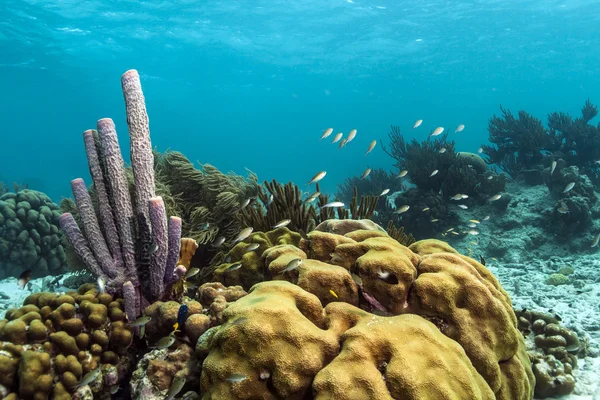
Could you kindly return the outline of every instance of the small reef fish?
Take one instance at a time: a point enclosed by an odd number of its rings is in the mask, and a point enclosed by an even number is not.
[[[501,198],[501,194],[497,194],[493,196],[488,200],[491,202],[499,200]]]
[[[101,373],[101,368],[99,367],[84,375],[80,382],[76,385],[79,387],[87,385],[96,380]]]
[[[490,216],[488,215],[484,217],[483,220],[484,221],[488,221],[490,218]]]
[[[175,331],[179,328],[183,329],[183,328],[188,317],[188,314],[189,310],[187,304],[183,304],[179,307],[177,321],[174,325]]]
[[[330,136],[332,134],[333,130],[333,128],[329,128],[327,129],[326,129],[321,137],[321,140],[326,138]]]
[[[252,197],[247,199],[241,204],[240,209],[241,210],[247,207],[251,202],[253,198]]]
[[[452,231],[456,228],[450,228],[446,230],[445,233],[453,232]]]
[[[226,238],[223,236],[219,236],[213,241],[212,246],[217,248],[221,246],[225,242]]]
[[[207,230],[210,226],[209,222],[204,223],[202,226],[201,224],[200,230]]]
[[[175,342],[175,338],[173,335],[169,335],[160,339],[155,346],[150,348],[160,349],[164,349],[170,347]]]
[[[344,207],[345,204],[342,202],[337,201],[335,202],[331,202],[326,204],[320,207],[323,208],[333,208]]]
[[[333,142],[332,140],[332,144],[334,144],[342,139],[343,133],[339,132],[341,133],[337,133],[334,137]]]
[[[158,249],[158,244],[154,242],[152,242],[148,250],[148,255],[153,255]]]
[[[413,129],[417,128],[422,124],[423,120],[421,119],[420,119],[416,121],[413,126]]]
[[[431,209],[428,207],[426,207],[421,210],[424,212],[428,211]]]
[[[309,185],[313,183],[316,183],[323,179],[326,175],[326,171],[322,171],[320,172],[319,172],[306,184]]]
[[[453,195],[455,196],[450,197],[450,200],[454,200],[457,201],[463,199],[463,195],[459,193],[460,194]]]
[[[356,129],[352,129],[349,133],[349,134],[346,140],[346,144],[350,143],[356,136],[357,132],[357,130]]]
[[[450,232],[455,235],[459,235],[459,233],[455,231]]]
[[[440,154],[444,154],[447,150],[447,149],[443,147],[438,151]]]
[[[310,203],[314,201],[321,193],[320,192],[316,192],[312,194],[305,200],[305,203]]]
[[[362,279],[361,277],[353,273],[351,273],[351,276],[354,282],[359,286],[363,284]]]
[[[470,228],[476,228],[477,226],[477,224],[473,223],[469,223],[467,226]]]
[[[345,146],[347,143],[347,139],[342,139],[340,142],[339,147],[338,145],[338,150]]]
[[[229,382],[236,383],[244,381],[246,378],[246,376],[241,374],[233,374],[224,379],[227,380]]]
[[[600,233],[599,233],[597,234],[596,234],[592,241],[591,246],[592,248],[598,246],[598,244],[600,240]]]
[[[298,258],[291,260],[287,265],[285,269],[281,271],[281,274],[291,271],[299,267],[302,263],[302,259]]]
[[[233,242],[233,245],[244,240],[253,232],[253,228],[251,227],[247,227],[241,231]]]
[[[97,279],[97,283],[98,289],[100,293],[104,293],[105,291],[105,282],[103,278],[102,277],[98,277]]]
[[[438,136],[439,135],[443,133],[444,129],[443,127],[437,127],[430,135],[430,137]]]
[[[467,233],[471,235],[479,235],[479,232],[477,230],[471,229],[473,230],[469,230]]]
[[[186,378],[185,377],[175,376],[170,386],[166,396],[165,400],[173,400],[177,394],[181,391],[184,386],[186,382]]]
[[[484,266],[486,266],[486,262],[484,257],[481,254],[480,257],[480,263]]]
[[[188,279],[194,276],[199,273],[200,269],[195,267],[193,267],[188,270],[187,271],[184,277],[186,278],[184,279]]]
[[[227,267],[226,271],[228,272],[235,271],[241,268],[243,264],[240,262],[238,262],[233,264],[228,267]]]
[[[493,175],[489,175],[486,179],[489,180],[491,180],[495,177]]]
[[[408,171],[406,170],[402,170],[398,175],[398,176],[396,177],[401,178],[407,175]]]
[[[465,126],[464,124],[460,124],[455,130],[455,134],[456,133],[460,132],[464,130]]]
[[[266,204],[267,207],[273,202],[274,198],[273,194],[272,193],[269,197],[269,198]]]
[[[258,243],[251,243],[245,248],[245,252],[251,252],[257,250],[260,246],[260,244]]]
[[[383,196],[389,193],[390,191],[390,189],[384,189],[379,196]]]
[[[557,166],[557,162],[556,161],[552,161],[551,167],[551,171],[550,174],[552,175],[555,170],[556,166]]]
[[[475,224],[480,224],[480,221],[473,219],[468,221]]]
[[[481,146],[478,150],[479,155],[480,154],[484,152],[482,151],[484,151],[482,147]]]
[[[374,139],[370,144],[366,153],[364,154],[366,155],[370,153],[375,147],[377,143],[376,139],[375,141]]]
[[[462,209],[468,209],[468,206],[463,204],[459,204],[458,207],[460,207]]]
[[[379,279],[384,280],[385,280],[389,277],[390,273],[391,272],[380,270],[382,269],[378,269],[376,272]]]
[[[134,321],[128,324],[130,326],[139,327],[144,326],[152,320],[153,319],[149,316],[141,316]]]
[[[435,170],[428,176],[431,177],[432,177],[436,175],[439,171],[440,170],[435,169],[437,170]]]
[[[280,221],[275,225],[274,224],[273,229],[276,229],[287,226],[291,221],[290,219],[284,219]]]
[[[410,206],[408,205],[402,205],[394,212],[397,214],[401,214],[409,210]]]
[[[361,178],[362,179],[366,178],[371,172],[371,169],[369,168],[367,168],[362,175]]]
[[[431,219],[431,221],[432,223],[437,222],[440,220],[436,218],[437,219]]]
[[[560,206],[557,210],[558,212],[562,214],[566,214],[569,213],[569,209],[567,205],[566,205],[564,201],[562,201],[560,202]]]
[[[575,182],[572,182],[568,184],[567,185],[563,191],[562,193],[566,193],[573,189],[574,185],[575,187]]]
[[[330,289],[329,292],[331,294],[337,299],[339,298],[337,294],[336,294],[334,290]]]

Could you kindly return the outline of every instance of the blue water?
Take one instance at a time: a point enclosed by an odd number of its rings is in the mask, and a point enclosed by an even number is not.
[[[47,192],[55,201],[69,194],[69,180],[81,176],[90,182],[81,135],[100,118],[112,117],[116,122],[124,152],[129,148],[119,76],[129,68],[139,69],[150,118],[152,142],[160,150],[177,149],[192,159],[213,164],[220,169],[244,174],[247,167],[261,178],[304,183],[320,170],[329,171],[322,185],[330,192],[348,176],[361,174],[366,167],[391,167],[392,162],[379,147],[367,156],[363,156],[371,139],[385,139],[390,124],[400,125],[408,136],[426,137],[428,130],[440,125],[452,131],[459,124],[466,124],[464,132],[452,135],[461,151],[475,151],[487,139],[487,122],[501,104],[515,111],[523,108],[544,120],[547,113],[558,110],[577,114],[586,97],[600,103],[600,82],[596,70],[600,60],[600,11],[596,1],[505,0],[501,1],[306,0],[198,1],[187,0],[147,1],[1,0],[0,5],[0,139],[0,181],[28,183],[29,187]],[[328,126],[347,134],[350,129],[359,129],[356,140],[343,150],[318,139]],[[422,128],[410,129],[416,119],[425,119]]]

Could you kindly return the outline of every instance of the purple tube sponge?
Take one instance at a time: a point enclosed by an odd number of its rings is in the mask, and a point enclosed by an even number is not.
[[[87,241],[83,235],[72,214],[68,213],[63,213],[59,219],[59,225],[72,245],[75,251],[95,277],[101,277],[106,280],[106,276],[97,261],[89,246]]]
[[[174,283],[173,271],[174,271],[180,255],[181,244],[182,222],[181,218],[173,216],[169,218],[168,229],[168,252],[165,270],[164,281],[166,284],[170,284]]]
[[[130,155],[131,163],[134,174],[136,211],[136,215],[143,215],[148,221],[148,211],[146,207],[148,200],[155,196],[154,165],[154,161],[150,139],[149,122],[147,113],[139,75],[136,70],[129,70],[122,75],[121,79],[122,89],[126,105],[127,121],[129,129],[130,139]]]
[[[98,132],[103,152],[104,159],[110,191],[113,197],[113,201],[116,221],[123,259],[128,276],[136,287],[139,283],[136,267],[136,263],[134,245],[134,235],[133,224],[134,218],[129,191],[124,169],[124,163],[119,146],[114,123],[112,119],[104,118],[97,122]]]
[[[106,243],[98,222],[91,199],[83,179],[78,178],[71,181],[71,186],[72,190],[82,223],[85,234],[87,238],[87,243],[92,243],[91,249],[100,267],[109,277],[113,278],[117,276],[118,272],[115,268],[113,260]]]
[[[165,206],[162,197],[153,197],[148,202],[149,217],[151,225],[151,231],[152,241],[155,247],[150,257],[150,269],[149,273],[150,279],[150,292],[152,300],[158,299],[162,296],[165,286],[164,279],[168,253],[168,244],[167,219]]]
[[[128,321],[132,322],[136,319],[139,314],[139,301],[137,297],[136,289],[131,281],[128,281],[123,284],[122,291],[124,303],[124,308]]]
[[[86,130],[83,135],[89,167],[98,201],[99,215],[100,222],[110,252],[113,258],[115,269],[120,272],[123,268],[123,260],[119,240],[118,232],[115,224],[113,212],[110,203],[101,164],[98,146],[96,142],[97,138],[97,132],[93,130]]]

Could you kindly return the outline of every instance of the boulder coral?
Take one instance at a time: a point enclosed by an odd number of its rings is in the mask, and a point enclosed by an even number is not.
[[[376,398],[381,399],[532,399],[535,380],[509,297],[491,272],[478,262],[460,254],[444,242],[433,240],[418,241],[406,248],[380,230],[352,230],[337,226],[344,235],[314,230],[298,243],[273,244],[253,260],[255,268],[274,281],[255,284],[246,296],[227,306],[222,313],[223,325],[207,330],[198,340],[196,352],[203,360],[201,386],[205,398],[322,399]],[[295,258],[303,259],[298,268],[284,274],[282,270]],[[290,235],[280,228],[265,235]]]
[[[16,277],[26,270],[32,270],[32,276],[37,277],[59,274],[65,271],[67,258],[61,241],[62,233],[59,229],[60,210],[58,205],[52,202],[50,198],[43,193],[34,190],[24,189],[17,192],[8,192],[0,196],[0,261],[0,279],[10,275]]]
[[[126,325],[123,300],[106,293],[98,293],[95,284],[82,285],[78,291],[63,294],[40,292],[28,296],[21,308],[7,310],[5,319],[0,320],[0,376],[0,383],[6,396],[17,396],[22,399],[45,399],[68,400],[81,397],[84,393],[91,391],[95,396],[107,396],[129,372],[133,358],[128,350],[133,340],[133,331]],[[78,386],[83,376],[96,369],[100,370],[99,377],[87,385]]]

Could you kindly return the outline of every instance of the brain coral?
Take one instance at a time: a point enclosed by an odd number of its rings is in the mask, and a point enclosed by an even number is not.
[[[43,193],[33,190],[25,189],[15,193],[9,192],[0,196],[0,267],[0,278],[7,276],[19,276],[24,270],[31,269],[34,276],[44,276],[63,272],[66,268],[66,256],[61,241],[62,235],[58,226],[58,220],[60,216],[59,206],[54,203]]]
[[[296,245],[287,241],[264,250],[258,260],[253,258],[253,270],[261,270],[274,281],[256,284],[246,296],[228,306],[223,312],[223,324],[207,331],[198,341],[197,353],[204,358],[201,385],[205,398],[322,399],[532,399],[535,380],[509,297],[492,274],[481,264],[460,254],[443,242],[431,240],[417,242],[407,248],[378,230],[354,230],[343,235],[314,231]],[[297,269],[285,274],[280,271],[296,256],[304,260]],[[366,311],[375,307],[389,316],[375,315]],[[231,380],[234,374],[244,375],[244,380]]]

